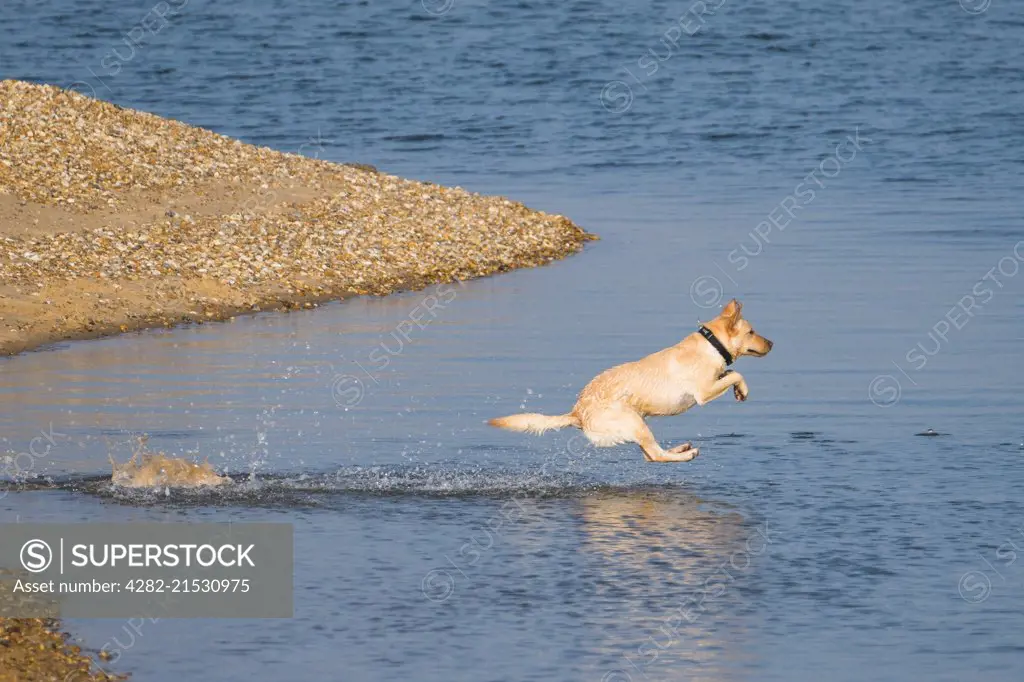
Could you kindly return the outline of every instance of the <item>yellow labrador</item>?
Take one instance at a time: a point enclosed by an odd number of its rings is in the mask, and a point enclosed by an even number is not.
[[[539,434],[548,430],[572,426],[582,429],[587,438],[597,447],[607,447],[629,442],[638,443],[648,461],[665,462],[686,462],[695,458],[700,452],[688,442],[664,451],[644,421],[647,416],[677,415],[696,405],[702,406],[732,388],[737,400],[745,401],[750,391],[741,374],[725,368],[742,355],[762,357],[772,349],[772,342],[754,332],[749,322],[741,317],[742,304],[734,298],[725,306],[720,315],[675,345],[638,360],[611,368],[598,375],[582,390],[573,409],[567,414],[556,416],[527,413],[492,419],[490,425],[511,430]]]

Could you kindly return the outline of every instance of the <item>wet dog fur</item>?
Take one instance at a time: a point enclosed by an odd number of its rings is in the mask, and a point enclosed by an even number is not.
[[[582,390],[573,409],[567,414],[555,416],[527,413],[492,419],[490,425],[515,431],[541,434],[548,430],[572,426],[579,428],[596,447],[609,447],[628,442],[638,443],[647,461],[662,462],[685,462],[694,459],[700,451],[687,442],[667,450],[662,448],[645,422],[647,416],[664,416],[681,414],[695,405],[704,405],[732,388],[737,401],[746,401],[750,390],[741,373],[727,369],[725,359],[711,343],[698,332],[694,332],[675,345],[635,361],[616,366],[598,375]],[[723,309],[719,316],[704,325],[736,359],[745,355],[763,357],[772,349],[772,342],[754,332],[749,322],[742,317],[742,304],[734,298]]]

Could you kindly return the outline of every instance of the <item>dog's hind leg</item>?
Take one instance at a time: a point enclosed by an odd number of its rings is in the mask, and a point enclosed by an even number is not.
[[[634,433],[635,440],[641,448],[647,461],[660,462],[687,462],[699,455],[699,448],[694,448],[688,443],[684,443],[667,451],[662,448],[647,425],[638,417],[638,424]]]

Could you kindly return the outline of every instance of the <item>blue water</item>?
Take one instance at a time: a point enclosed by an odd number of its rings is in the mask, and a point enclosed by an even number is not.
[[[0,503],[5,520],[217,520],[293,522],[296,535],[295,618],[288,621],[160,621],[133,634],[119,621],[72,621],[87,647],[120,649],[114,669],[134,672],[135,679],[554,680],[1020,680],[1024,672],[1024,562],[1024,431],[1021,393],[1024,117],[1024,7],[1006,0],[747,3],[705,0],[716,11],[697,20],[688,2],[445,2],[369,3],[167,0],[167,23],[132,52],[121,39],[152,10],[150,3],[7,1],[0,9],[0,75],[53,83],[287,151],[375,165],[387,172],[511,197],[570,218],[603,238],[579,255],[548,267],[453,286],[438,317],[400,337],[425,293],[352,301],[311,311],[73,344],[0,361],[0,447],[18,453],[51,428],[55,445],[42,457],[19,460],[49,480],[40,490],[8,491]],[[524,409],[561,414],[594,373],[674,343],[732,295],[775,348],[767,358],[739,361],[751,390],[749,402],[721,401],[651,426],[662,442],[700,441],[701,457],[685,465],[647,465],[633,446],[595,451],[569,431],[536,438],[489,429],[485,419]],[[149,433],[151,445],[176,453],[194,451],[245,480],[216,495],[126,495],[99,482],[109,449],[125,454],[130,433]]]

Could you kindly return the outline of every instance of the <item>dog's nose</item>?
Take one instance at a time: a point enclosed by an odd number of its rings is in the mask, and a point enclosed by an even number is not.
[[[768,351],[772,351],[771,350],[773,347],[773,342],[769,340],[768,341],[766,338]]]

